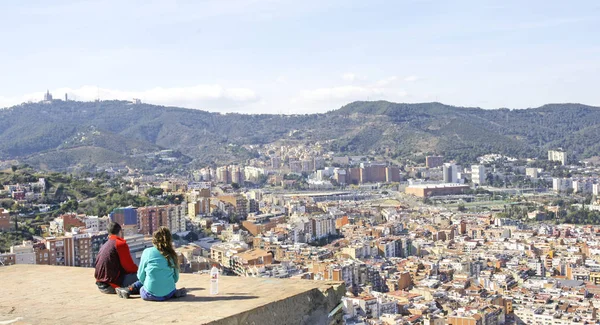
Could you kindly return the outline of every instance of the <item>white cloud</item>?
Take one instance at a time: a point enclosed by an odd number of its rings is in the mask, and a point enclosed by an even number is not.
[[[102,100],[109,100],[113,99],[122,100],[130,100],[134,98],[138,98],[147,103],[205,109],[221,109],[234,108],[259,101],[260,97],[252,89],[244,88],[227,88],[217,84],[213,85],[199,85],[187,87],[176,87],[168,88],[158,87],[146,90],[138,91],[128,91],[94,87],[95,86],[84,86],[76,89],[68,88],[53,89],[51,92],[56,98],[64,98],[64,94],[68,94],[69,99],[80,101],[92,101],[99,97]],[[31,101],[35,102],[40,101],[43,97],[44,92],[38,92],[16,97],[0,97],[0,107],[5,107]]]
[[[278,84],[286,84],[287,82],[287,78],[284,76],[280,76],[276,78],[275,82]]]
[[[404,80],[404,81],[409,82],[413,82],[419,80],[420,78],[416,76],[412,75],[411,76],[407,76]]]

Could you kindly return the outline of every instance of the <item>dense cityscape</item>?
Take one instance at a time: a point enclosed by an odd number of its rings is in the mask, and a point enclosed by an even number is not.
[[[600,325],[600,91],[600,1],[512,0],[493,1],[377,0],[218,0],[184,1],[55,0],[51,1],[0,1],[0,241],[0,325],[77,324],[340,325]]]
[[[134,261],[138,262],[143,250],[152,246],[151,236],[161,225],[169,228],[174,235],[181,272],[204,273],[217,262],[222,275],[343,281],[348,288],[343,307],[345,324],[595,324],[600,292],[600,248],[596,238],[600,230],[600,205],[595,200],[600,190],[599,173],[594,160],[572,162],[565,151],[549,150],[547,158],[521,160],[496,154],[479,157],[477,164],[462,166],[438,156],[427,156],[424,164],[400,165],[370,156],[345,156],[325,151],[317,144],[268,146],[258,149],[266,155],[243,163],[197,169],[186,175],[146,175],[125,166],[116,166],[87,175],[36,174],[30,167],[4,164],[0,228],[5,247],[0,256],[0,265],[23,264],[92,267],[101,245],[107,240],[106,227],[111,220],[122,225]],[[63,187],[49,184],[63,177],[82,188],[94,183],[108,191],[120,191],[142,205],[117,206],[101,216],[84,213],[92,208]],[[26,178],[27,182],[11,182]]]

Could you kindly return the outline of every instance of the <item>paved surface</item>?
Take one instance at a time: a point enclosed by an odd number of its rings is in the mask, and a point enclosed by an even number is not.
[[[209,279],[207,275],[182,274],[177,287],[183,286],[188,289],[188,296],[164,302],[145,302],[135,295],[133,299],[121,299],[114,295],[101,294],[95,287],[93,276],[93,269],[84,268],[32,265],[13,265],[0,268],[0,325],[37,324],[118,324],[130,323],[159,324],[171,323],[188,324],[262,324],[325,324],[336,323],[327,320],[326,316],[338,303],[345,290],[340,284],[304,280],[228,277],[221,277],[219,281],[219,294],[214,296],[209,295]]]

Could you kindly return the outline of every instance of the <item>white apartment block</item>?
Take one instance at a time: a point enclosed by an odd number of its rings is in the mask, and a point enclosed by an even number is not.
[[[572,183],[573,188],[573,192],[575,193],[592,194],[593,192],[593,186],[595,182],[595,180],[591,179],[574,179]]]
[[[378,246],[380,250],[382,255],[387,258],[396,257],[400,255],[401,254],[397,254],[396,249],[396,245],[395,241],[391,241],[387,242],[383,242],[378,244]]]
[[[566,165],[567,161],[567,156],[566,152],[557,150],[552,150],[548,151],[548,160],[553,161],[557,161],[561,162],[562,165]]]
[[[85,227],[93,232],[107,231],[108,225],[110,221],[109,217],[107,216],[102,217],[94,216],[86,216],[83,221],[85,222]]]
[[[472,165],[471,167],[472,177],[472,181],[474,184],[481,185],[485,184],[486,180],[486,170],[484,165]]]
[[[574,193],[589,194],[595,194],[600,191],[600,187],[598,186],[599,180],[595,178],[553,178],[553,190],[556,192],[565,192],[572,188]]]
[[[314,236],[315,239],[323,238],[336,233],[335,223],[335,219],[333,217],[326,215],[321,215],[323,216],[318,216],[311,218],[311,222],[313,226]]]
[[[244,177],[246,180],[254,182],[258,180],[261,176],[265,174],[264,168],[260,168],[251,166],[245,166],[244,169]]]
[[[587,317],[587,315],[574,315],[564,314],[557,310],[548,310],[542,307],[536,308],[532,306],[524,306],[522,307],[515,308],[514,312],[517,323],[525,324],[546,325],[572,325],[583,324]]]
[[[526,168],[526,176],[532,178],[538,178],[538,169],[536,168]]]
[[[458,182],[458,166],[453,164],[447,163],[443,165],[443,182],[446,183],[452,183],[454,184]]]
[[[28,243],[24,241],[22,245],[14,246],[10,246],[10,253],[15,255],[15,264],[36,264],[36,255],[34,251],[33,246],[30,242]]]
[[[592,194],[595,195],[600,195],[600,184],[597,183],[592,185]]]
[[[556,192],[565,192],[569,189],[573,188],[573,182],[571,178],[553,178],[553,190]]]

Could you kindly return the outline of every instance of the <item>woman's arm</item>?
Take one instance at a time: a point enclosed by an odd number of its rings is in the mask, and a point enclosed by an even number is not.
[[[174,278],[174,282],[177,283],[179,279],[179,267],[176,265],[175,269],[174,267],[174,272],[173,276]]]
[[[140,264],[138,268],[137,275],[139,281],[143,284],[145,280],[146,276],[146,274],[145,270],[148,258],[148,251],[149,250],[145,249],[140,260]]]

